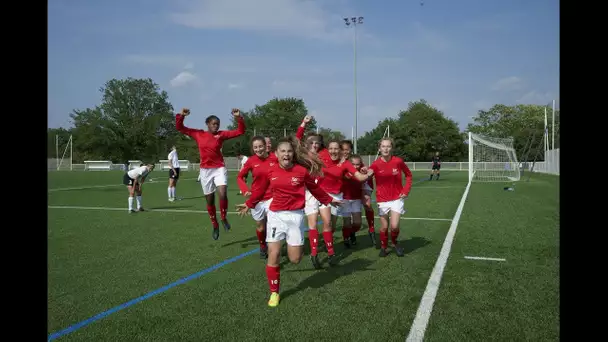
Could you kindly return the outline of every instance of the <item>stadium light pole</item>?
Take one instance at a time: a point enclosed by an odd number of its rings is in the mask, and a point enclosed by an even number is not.
[[[354,153],[357,154],[358,123],[358,102],[357,79],[357,25],[363,24],[364,17],[361,16],[357,17],[350,17],[352,18],[344,17],[343,19],[347,28],[352,25],[354,28],[354,65],[353,72],[354,70],[354,114],[355,118],[354,133],[353,141],[354,147]]]

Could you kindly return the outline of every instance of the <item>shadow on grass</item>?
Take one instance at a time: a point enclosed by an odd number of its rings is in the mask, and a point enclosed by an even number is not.
[[[281,293],[281,298],[282,300],[301,291],[309,288],[316,289],[321,288],[333,282],[339,278],[350,275],[356,272],[374,270],[369,268],[369,267],[375,262],[367,259],[355,259],[343,264],[339,265],[323,270],[316,271],[315,273],[301,282],[295,287]],[[310,270],[289,270],[284,272],[301,272],[306,271],[310,272]]]
[[[404,252],[406,255],[409,254],[418,249],[423,248],[432,243],[431,242],[431,241],[423,237],[413,237],[411,238],[400,242],[401,246],[404,248]]]
[[[249,246],[259,245],[259,243],[257,237],[253,231],[254,235],[248,238],[240,240],[230,242],[222,245],[222,247],[233,246],[231,245],[241,244],[241,247],[244,248],[251,247]]]

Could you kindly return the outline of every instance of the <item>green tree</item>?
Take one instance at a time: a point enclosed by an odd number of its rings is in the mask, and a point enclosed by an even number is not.
[[[342,132],[333,130],[329,128],[320,128],[319,130],[319,134],[323,135],[324,139],[324,141],[329,142],[327,141],[334,140],[340,141],[346,139],[345,135]]]
[[[140,79],[128,78],[119,80],[113,79],[107,82],[100,90],[103,95],[101,105],[83,110],[74,110],[71,116],[74,126],[74,139],[78,141],[78,148],[83,151],[86,158],[107,159],[117,162],[124,162],[131,159],[152,160],[165,159],[171,145],[175,143],[177,135],[172,106],[169,102],[167,92],[160,90],[159,86],[150,79]]]
[[[388,118],[380,122],[376,128],[362,136],[357,143],[361,154],[375,154],[378,150],[378,143],[384,134],[387,125],[390,125],[390,137],[395,141],[394,154],[404,157],[409,161],[426,161],[431,159],[435,152],[440,152],[444,161],[460,161],[466,157],[466,147],[464,143],[465,137],[460,131],[456,122],[445,117],[443,113],[423,100],[410,102],[407,109],[399,113],[396,119]]]
[[[274,98],[263,105],[257,105],[252,109],[244,113],[246,128],[246,133],[240,137],[226,141],[224,145],[223,152],[225,156],[235,156],[238,154],[251,155],[249,144],[251,138],[255,135],[269,136],[274,143],[286,135],[294,135],[303,118],[309,113],[303,99],[291,98]],[[316,121],[313,119],[307,126],[307,131],[312,131],[316,130]],[[232,122],[226,129],[235,129],[237,124],[233,117]]]
[[[512,106],[508,106],[501,104],[496,104],[487,111],[483,110],[478,111],[477,115],[468,126],[466,131],[499,138],[512,137],[514,141],[514,145],[519,161],[530,161],[534,159],[536,155],[543,156],[544,145],[543,141],[544,129],[545,106],[522,104]],[[555,146],[559,148],[559,111],[555,112]],[[547,109],[548,123],[548,131],[550,135],[552,131],[551,120],[551,110]],[[551,136],[549,136],[549,141],[551,144]]]

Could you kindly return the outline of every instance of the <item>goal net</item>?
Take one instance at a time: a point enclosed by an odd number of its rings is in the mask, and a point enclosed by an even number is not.
[[[520,181],[520,175],[519,165],[515,151],[513,147],[513,138],[498,138],[485,136],[473,133],[469,133],[469,181],[486,182],[499,182]]]
[[[71,134],[67,140],[68,141],[63,141],[57,134],[56,139],[56,170],[73,170],[72,156],[73,146],[73,139]]]

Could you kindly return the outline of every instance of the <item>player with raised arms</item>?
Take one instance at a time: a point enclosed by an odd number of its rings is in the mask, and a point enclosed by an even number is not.
[[[373,245],[376,245],[375,226],[375,213],[372,206],[371,197],[373,190],[373,182],[371,177],[367,182],[363,183],[361,203],[363,206],[368,227],[368,234]],[[342,140],[340,143],[343,160],[350,160],[352,163],[351,156],[353,149],[353,143],[349,140]],[[351,243],[356,245],[356,234],[359,230],[361,226],[354,226],[351,235]],[[359,159],[361,168],[365,168],[366,166],[363,162],[361,156]],[[349,186],[354,187],[354,182]],[[361,219],[360,214],[358,214],[359,220]],[[354,218],[353,216],[353,226],[354,224]],[[356,165],[353,165],[358,169]]]
[[[387,257],[388,237],[389,225],[391,239],[394,251],[400,257],[404,256],[404,252],[403,248],[399,246],[397,240],[400,230],[400,218],[404,212],[404,200],[409,194],[412,184],[412,174],[410,170],[402,159],[392,154],[394,143],[391,138],[383,138],[379,144],[380,158],[374,161],[369,169],[374,171],[374,175],[376,186],[376,195],[381,225],[380,232],[380,243],[381,241],[380,257]],[[404,186],[402,182],[402,173],[405,174],[406,181]]]
[[[142,164],[138,167],[130,170],[125,173],[123,177],[123,184],[126,185],[129,193],[128,202],[128,212],[131,213],[137,212],[133,208],[133,203],[134,197],[136,194],[137,207],[137,211],[144,211],[142,204],[142,184],[144,183],[147,176],[155,168],[155,164]]]
[[[269,167],[273,166],[278,162],[274,152],[271,156],[267,151],[265,138],[261,136],[254,136],[250,143],[252,154],[245,163],[237,175],[237,183],[243,196],[248,197],[266,182]],[[267,188],[262,198],[251,211],[251,215],[256,223],[256,233],[260,246],[260,258],[267,258],[266,230],[267,216],[269,206],[272,199],[272,193],[270,188]],[[247,185],[247,177],[250,172],[252,175],[252,182],[250,189]]]
[[[280,140],[276,149],[278,163],[270,167],[264,182],[261,186],[255,188],[250,198],[243,204],[237,205],[237,209],[241,215],[245,215],[251,208],[255,208],[264,197],[269,186],[272,194],[272,201],[269,207],[266,239],[268,246],[268,255],[266,271],[271,294],[268,304],[271,308],[279,305],[280,277],[280,259],[281,241],[286,240],[288,257],[291,262],[296,264],[300,262],[303,256],[304,236],[304,222],[305,192],[307,188],[323,205],[338,205],[342,202],[330,196],[315,183],[315,176],[321,176],[323,164],[316,156],[310,156],[307,151],[298,140],[292,137],[287,137]]]
[[[208,127],[207,131],[198,129],[194,129],[184,126],[184,118],[190,114],[190,109],[184,108],[181,112],[176,115],[176,129],[180,132],[193,138],[198,145],[200,157],[200,183],[207,202],[207,208],[213,227],[212,236],[215,241],[219,238],[219,227],[216,216],[215,197],[216,188],[220,198],[220,208],[221,220],[225,230],[231,229],[226,217],[228,204],[227,191],[227,171],[221,149],[224,141],[243,135],[245,132],[245,123],[239,109],[232,109],[232,114],[237,121],[237,129],[227,131],[219,130],[220,124],[220,119],[214,115],[208,116],[205,121]]]
[[[441,163],[441,159],[439,155],[439,152],[436,152],[435,156],[432,159],[432,169],[431,171],[429,180],[431,180],[433,179],[433,175],[436,175],[436,180],[439,180],[440,174]]]

